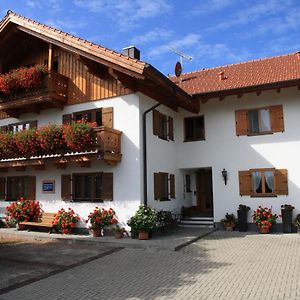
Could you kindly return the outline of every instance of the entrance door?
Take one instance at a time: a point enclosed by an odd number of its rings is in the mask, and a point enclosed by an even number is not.
[[[196,173],[197,193],[197,212],[204,216],[213,216],[213,201],[212,180],[212,169],[210,168],[204,168],[206,169],[201,169]]]

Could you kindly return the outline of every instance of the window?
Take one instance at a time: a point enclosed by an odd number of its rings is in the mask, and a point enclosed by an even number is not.
[[[184,130],[185,132],[184,141],[195,141],[204,140],[205,138],[204,118],[204,116],[199,116],[197,117],[189,117],[184,119]]]
[[[282,105],[276,105],[278,106],[273,106],[248,110],[240,110],[235,112],[236,124],[236,132],[237,136],[244,135],[250,135],[271,134],[275,132],[283,132],[284,130],[283,109]]]
[[[21,197],[23,197],[30,200],[35,200],[36,188],[36,177],[34,176],[17,176],[15,177],[7,177],[7,190],[6,199],[11,201],[15,201]]]
[[[79,173],[81,174],[66,175],[62,175],[61,182],[61,195],[63,200],[85,201],[89,201],[102,202],[106,200],[111,201],[113,200],[113,173]],[[73,190],[71,187],[72,184]]]
[[[159,138],[167,140],[174,140],[174,129],[173,118],[165,115],[154,109],[153,114],[153,134],[158,136]]]
[[[188,194],[188,192],[192,192],[191,189],[191,176],[188,174],[186,174],[185,177],[185,190]]]
[[[155,200],[166,201],[170,200],[171,198],[175,199],[175,175],[162,172],[158,172],[160,173],[154,173],[154,194]]]
[[[83,111],[75,112],[73,114],[69,114],[63,115],[63,124],[68,124],[72,121],[79,121],[84,120],[90,122],[96,122],[98,126],[102,126],[110,128],[113,128],[113,109],[112,107],[108,107],[106,108],[102,108]]]
[[[2,133],[11,132],[15,133],[18,132],[25,130],[31,129],[32,128],[36,128],[37,126],[37,121],[35,120],[36,121],[31,121],[15,123],[3,126],[0,127],[0,130]]]
[[[239,173],[240,195],[249,195],[253,197],[258,197],[284,195],[288,195],[287,169],[251,169],[246,171],[240,171]]]

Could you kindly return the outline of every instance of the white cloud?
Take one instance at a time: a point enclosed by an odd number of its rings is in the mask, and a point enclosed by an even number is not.
[[[228,7],[234,5],[237,0],[208,0],[206,1],[200,1],[203,2],[199,5],[193,8],[193,10],[188,14],[193,15],[200,15],[209,13],[217,11],[219,11]]]
[[[156,28],[152,30],[141,35],[136,36],[131,39],[131,43],[134,44],[141,44],[139,45],[150,43],[152,42],[165,40],[171,37],[174,33],[174,31],[164,29]]]
[[[170,12],[172,9],[172,7],[167,0],[117,0],[113,1],[109,0],[93,0],[89,1],[83,0],[74,0],[75,5],[81,8],[84,8],[88,10],[92,13],[97,13],[102,15],[111,19],[115,22],[120,26],[120,30],[127,30],[137,25],[138,21],[144,19],[156,17]]]

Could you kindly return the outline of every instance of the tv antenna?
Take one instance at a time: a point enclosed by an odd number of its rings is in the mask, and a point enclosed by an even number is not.
[[[180,61],[178,61],[175,65],[175,73],[176,77],[180,77],[181,73],[182,75],[183,65],[183,59],[190,61],[192,60],[192,57],[188,55],[187,55],[182,52],[178,50],[173,47],[170,46],[169,49],[173,52],[180,57]]]

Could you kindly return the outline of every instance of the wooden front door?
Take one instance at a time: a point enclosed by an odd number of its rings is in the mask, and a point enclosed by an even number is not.
[[[201,214],[205,215],[206,216],[213,216],[213,200],[212,179],[212,169],[208,168],[206,169],[201,169],[196,173],[197,193],[197,211]]]

